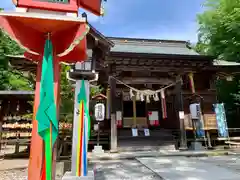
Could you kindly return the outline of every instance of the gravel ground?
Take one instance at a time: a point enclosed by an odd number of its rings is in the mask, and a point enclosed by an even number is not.
[[[15,170],[10,170],[0,171],[0,180],[27,180],[27,169],[13,169]]]
[[[13,169],[15,170],[10,170],[0,171],[0,180],[26,180],[28,179],[27,177],[27,173],[28,175],[27,169]],[[58,176],[57,175],[56,180],[61,180],[61,178],[62,177]]]

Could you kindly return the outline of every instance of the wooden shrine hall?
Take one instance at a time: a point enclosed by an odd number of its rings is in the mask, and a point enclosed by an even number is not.
[[[95,61],[95,69],[99,74],[98,85],[102,86],[107,97],[106,104],[106,117],[104,121],[106,125],[101,126],[105,134],[99,137],[104,139],[107,131],[109,137],[106,141],[102,140],[102,144],[109,144],[112,151],[122,150],[151,149],[165,149],[186,148],[188,144],[192,139],[194,130],[190,115],[189,105],[194,102],[201,102],[204,125],[203,129],[207,132],[208,144],[211,147],[211,138],[217,131],[217,126],[216,117],[212,107],[217,101],[215,82],[216,78],[223,78],[229,80],[238,72],[240,72],[240,64],[214,60],[214,57],[200,55],[193,50],[186,41],[144,39],[104,37],[101,33],[91,27],[90,33],[88,35],[88,42],[90,42],[92,51],[97,54],[89,57],[92,61]],[[11,63],[20,69],[24,64],[24,60],[18,61],[20,57],[11,57]],[[34,70],[35,65],[25,64],[25,70]],[[133,129],[137,130],[137,134],[133,131]]]
[[[107,39],[112,41],[114,45],[104,62],[105,66],[98,66],[99,76],[99,83],[107,89],[108,103],[107,119],[111,119],[111,150],[151,149],[155,148],[159,149],[186,148],[188,144],[193,138],[193,127],[189,107],[190,103],[201,103],[204,125],[204,129],[207,133],[208,141],[208,145],[211,146],[211,137],[217,130],[216,116],[213,110],[213,104],[217,103],[217,97],[215,85],[215,80],[218,78],[231,79],[233,73],[240,72],[240,64],[230,63],[214,60],[214,57],[200,55],[190,48],[189,42],[183,41],[144,39],[122,38],[117,38],[111,37]],[[147,136],[145,130],[145,129],[147,129]],[[131,129],[134,128],[135,132]]]

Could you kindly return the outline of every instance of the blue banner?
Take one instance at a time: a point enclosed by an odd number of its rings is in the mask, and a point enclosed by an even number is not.
[[[227,124],[226,120],[226,116],[225,112],[224,105],[223,103],[219,104],[214,104],[213,107],[214,105],[214,110],[216,115],[216,119],[218,128],[218,133],[219,137],[222,137],[227,138],[229,136]]]

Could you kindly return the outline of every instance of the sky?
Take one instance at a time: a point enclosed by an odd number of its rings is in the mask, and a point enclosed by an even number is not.
[[[146,38],[160,39],[179,40],[184,40],[189,41],[193,43],[197,42],[197,35],[198,25],[196,19],[196,15],[204,10],[203,6],[204,0],[108,0],[105,4],[105,17],[98,17],[88,12],[88,20],[95,28],[106,36],[121,37]],[[11,0],[0,0],[0,7],[6,10],[13,10],[14,7]]]

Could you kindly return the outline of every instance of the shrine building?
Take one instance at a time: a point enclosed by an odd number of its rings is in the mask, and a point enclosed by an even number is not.
[[[105,37],[92,26],[87,37],[89,50],[91,50],[90,60],[95,61],[95,69],[99,74],[97,85],[101,85],[105,89],[102,93],[106,95],[106,111],[104,123],[101,127],[100,140],[103,145],[107,145],[105,149],[120,150],[152,149],[153,147],[158,149],[186,147],[194,138],[193,131],[194,129],[190,114],[190,109],[189,107],[191,103],[201,103],[201,109],[206,135],[206,144],[211,145],[217,138],[217,127],[216,116],[213,108],[213,104],[218,103],[215,85],[215,81],[220,78],[231,80],[236,72],[240,72],[240,64],[215,60],[215,57],[200,55],[195,52],[187,41],[148,39]],[[35,71],[36,64],[21,64],[23,61],[22,57],[10,57],[11,64],[19,69]],[[90,140],[89,144],[96,144],[96,136],[93,129],[93,134]],[[97,44],[95,39],[99,39]]]

